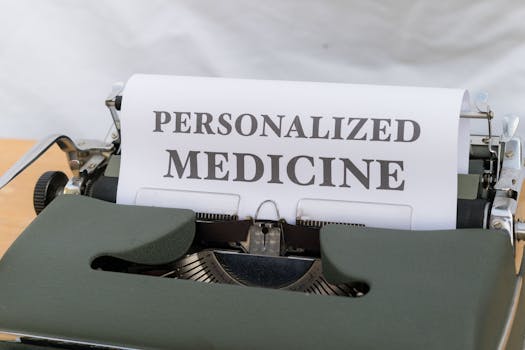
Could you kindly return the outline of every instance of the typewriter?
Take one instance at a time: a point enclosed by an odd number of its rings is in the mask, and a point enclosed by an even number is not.
[[[523,349],[525,332],[525,307],[522,299],[524,266],[520,241],[525,237],[525,217],[518,201],[521,189],[522,145],[515,133],[519,119],[504,118],[502,135],[492,134],[493,112],[486,106],[460,117],[482,119],[488,126],[487,134],[470,136],[469,174],[458,175],[457,229],[420,232],[306,220],[290,224],[283,220],[240,219],[233,215],[193,212],[193,210],[115,205],[121,153],[119,112],[122,102],[122,85],[116,85],[105,102],[115,123],[106,141],[75,141],[65,135],[52,136],[37,144],[0,179],[1,189],[55,143],[65,152],[74,177],[53,170],[43,174],[34,187],[34,207],[38,216],[0,260],[0,331],[11,336],[0,342],[0,349],[297,349],[342,348],[365,349]]]

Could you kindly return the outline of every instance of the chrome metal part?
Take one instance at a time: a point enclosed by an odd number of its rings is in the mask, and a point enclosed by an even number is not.
[[[508,233],[512,244],[525,238],[525,224],[517,221],[514,216],[517,208],[517,197],[520,190],[523,161],[522,152],[522,144],[520,138],[514,136],[519,124],[519,118],[512,116],[505,116],[503,122],[503,132],[499,140],[489,140],[489,145],[495,142],[500,145],[500,149],[496,153],[502,158],[496,163],[502,168],[496,172],[497,176],[497,181],[494,185],[495,194],[490,215],[489,224],[490,228],[503,230]],[[503,151],[501,151],[501,144],[505,145]]]
[[[463,112],[460,114],[460,118],[477,119],[486,119],[487,121],[488,135],[484,137],[483,141],[487,146],[489,150],[493,155],[497,155],[496,151],[493,150],[493,146],[499,144],[494,142],[492,131],[492,119],[494,118],[494,114],[486,102],[487,96],[484,97],[485,101],[480,104],[476,104],[478,111],[476,112]]]
[[[519,117],[518,117],[514,115],[507,115],[509,116],[504,116],[503,121],[503,125],[502,142],[506,142],[512,139],[514,136],[516,132],[519,125]]]
[[[84,183],[84,178],[82,177],[78,177],[74,176],[76,177],[71,178],[68,182],[64,188],[64,194],[81,195]]]
[[[500,168],[500,155],[502,154],[501,147],[501,139],[497,136],[493,136],[489,139],[486,135],[470,135],[470,146],[490,146],[489,148],[492,155],[492,159],[487,159],[490,165],[489,169],[485,171],[485,172],[482,176],[484,192],[482,196],[483,198],[487,198],[487,190],[497,182],[499,178]]]
[[[257,223],[250,226],[248,233],[248,250],[250,254],[264,255],[269,256],[280,256],[281,238],[281,228],[272,223]]]
[[[75,143],[71,138],[65,135],[60,135],[51,135],[36,144],[5,173],[0,178],[0,189],[5,186],[55,144],[57,144],[66,154],[70,168],[75,176],[79,176],[79,172],[84,163],[94,155],[96,154],[107,158],[113,151],[114,145],[94,140],[81,140]]]
[[[308,220],[297,218],[296,221],[296,225],[300,226],[321,228],[326,225],[331,224],[343,225],[357,227],[365,227],[365,225],[364,224],[356,223],[350,223],[338,222],[328,221],[312,220]]]
[[[520,181],[523,162],[521,140],[516,137],[508,138],[513,135],[517,126],[517,122],[513,120],[507,120],[507,124],[504,128],[505,132],[501,139],[502,141],[506,139],[504,143],[504,149],[502,153],[501,168],[497,182],[494,186],[494,190],[496,191],[492,206],[490,218],[490,228],[505,230],[509,235],[512,244],[514,244],[519,234],[521,236],[520,230],[522,225],[517,226],[514,220],[514,216],[517,208],[517,196],[521,186]]]
[[[123,82],[118,82],[112,85],[112,89],[105,101],[105,104],[108,108],[110,112],[117,134],[111,137],[115,140],[120,140],[120,131],[121,127],[120,124],[120,120],[117,109],[116,104],[117,97],[122,93],[124,86]]]
[[[98,140],[86,139],[81,139],[74,143],[73,142],[74,150],[78,152],[86,151],[95,152],[93,151],[102,152],[109,152],[113,151],[114,147],[111,143],[106,143],[102,141]],[[64,151],[66,150],[61,147]]]
[[[505,230],[509,235],[513,245],[515,241],[514,215],[517,207],[517,194],[519,191],[519,183],[522,167],[522,162],[521,141],[517,138],[512,138],[505,143],[501,168],[498,180],[494,187],[496,191],[492,207],[490,218],[490,228]]]
[[[504,148],[502,165],[498,180],[494,187],[496,190],[511,191],[518,192],[520,186],[519,182],[522,168],[522,157],[521,140],[518,138],[513,138],[505,142],[505,148]]]
[[[488,144],[488,139],[487,135],[470,135],[470,141],[471,145],[482,145],[484,146]],[[501,140],[499,136],[493,136],[493,142],[495,145],[500,143]]]
[[[484,209],[483,216],[483,228],[488,228],[489,226],[491,203],[489,202],[487,202]]]
[[[207,222],[222,221],[234,221],[238,220],[238,215],[223,214],[209,213],[197,212],[195,213],[196,217],[196,220],[199,221]]]
[[[70,142],[71,140],[65,136],[59,135],[51,135],[36,144],[21,158],[9,169],[0,177],[0,189],[5,186],[19,174],[23,171],[36,160],[60,139],[67,138]]]
[[[486,93],[481,93],[477,95],[475,101],[475,105],[477,109],[479,114],[484,114],[487,121],[487,127],[488,131],[487,140],[488,140],[487,145],[489,152],[496,156],[497,156],[496,150],[495,152],[492,146],[498,145],[493,142],[492,127],[492,119],[494,118],[494,114],[490,107],[488,103],[488,93],[484,92]]]
[[[278,207],[275,201],[271,200],[265,200],[260,203],[256,210],[254,217],[252,219],[253,223],[250,227],[248,231],[247,241],[240,244],[251,254],[273,256],[279,256],[280,252],[282,233],[282,229],[280,221],[272,222],[257,222],[261,208],[268,203],[273,206],[275,210],[276,219],[279,220],[281,219]]]
[[[460,118],[475,119],[492,119],[493,117],[493,115],[486,112],[478,112],[473,111],[469,112],[463,112],[460,114]]]
[[[255,221],[258,220],[260,209],[266,204],[270,204],[274,207],[276,216],[276,220],[280,220],[281,218],[277,204],[274,200],[269,199],[262,202],[261,202],[256,210],[255,214],[253,218],[254,223],[255,225]]]
[[[16,337],[20,340],[15,342],[19,344],[21,339],[28,339],[41,340],[45,342],[46,346],[56,345],[59,349],[67,349],[71,348],[75,349],[77,348],[84,349],[84,348],[96,350],[96,349],[105,350],[113,349],[116,350],[140,350],[137,348],[133,348],[110,345],[99,343],[68,339],[64,339],[56,337],[50,337],[38,335],[16,332],[6,331],[2,331],[2,333],[12,336]]]
[[[85,172],[89,174],[93,173],[101,164],[105,162],[107,158],[104,155],[97,153],[88,158],[87,160],[80,169],[81,173]]]
[[[490,228],[506,231],[510,238],[512,244],[514,244],[514,214],[516,210],[517,205],[517,201],[510,197],[508,197],[505,191],[498,191],[494,199],[491,212],[490,221]]]
[[[507,349],[507,347],[516,317],[520,301],[522,287],[523,283],[523,278],[520,274],[517,279],[514,287],[514,291],[511,304],[502,334],[502,336],[498,345],[498,350],[502,350]]]
[[[36,144],[21,158],[9,169],[0,178],[0,189],[6,185],[35,161],[51,147],[56,143],[67,153],[74,144],[72,140],[68,137],[63,135],[51,135]]]
[[[521,140],[515,137],[505,142],[505,148],[503,152],[503,159],[498,181],[493,187],[496,191],[490,215],[490,228],[500,229],[504,230],[509,234],[512,245],[522,234],[519,232],[522,228],[520,224],[518,228],[514,220],[514,214],[518,205],[517,198],[519,189],[523,158],[521,152]]]

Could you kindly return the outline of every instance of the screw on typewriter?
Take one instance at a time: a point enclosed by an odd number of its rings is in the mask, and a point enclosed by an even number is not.
[[[196,213],[196,238],[187,255],[177,261],[160,266],[141,265],[107,256],[98,258],[93,262],[92,267],[98,269],[182,279],[213,283],[222,283],[282,289],[316,294],[350,296],[360,296],[367,293],[370,287],[360,281],[338,285],[329,284],[323,276],[320,257],[319,230],[326,222],[311,221],[298,219],[295,226],[280,219],[278,208],[273,201],[264,201],[260,205],[274,205],[277,220],[257,220],[257,212],[253,219],[239,220],[237,216],[208,213]],[[492,135],[493,113],[486,103],[478,103],[478,112],[462,113],[461,118],[483,119],[487,121],[488,133],[484,135],[471,135],[470,144],[469,174],[459,176],[457,228],[491,228],[507,232],[513,245],[518,241],[525,239],[525,208],[518,205],[517,198],[521,186],[519,182],[522,163],[521,140],[514,135],[518,124],[518,118],[504,118],[502,136]],[[5,174],[0,179],[0,189],[8,183],[55,143],[66,153],[73,176],[70,180],[61,173],[45,173],[35,186],[35,208],[38,213],[58,195],[63,194],[84,195],[115,203],[120,163],[120,123],[118,114],[122,100],[122,84],[116,84],[105,102],[111,114],[113,125],[104,142],[86,140],[75,142],[65,135],[51,136],[36,145]]]

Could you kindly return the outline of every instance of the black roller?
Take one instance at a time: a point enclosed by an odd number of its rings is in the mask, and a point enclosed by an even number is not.
[[[484,228],[485,224],[485,217],[488,201],[483,199],[476,199],[472,200],[462,199],[458,199],[457,206],[457,228]]]
[[[457,228],[484,228],[485,224],[486,207],[489,201],[482,199],[467,200],[465,199],[458,199],[457,204]],[[115,203],[118,184],[118,177],[107,177],[102,175],[94,180],[89,182],[86,194],[91,197],[106,201]],[[296,241],[295,236],[297,236],[297,240],[301,242],[301,247],[309,249],[318,246],[318,234],[313,233],[305,235],[303,231],[307,229],[301,226],[298,230],[296,225],[287,225],[286,230],[288,237],[287,242]],[[305,247],[305,241],[306,237],[310,239],[309,243]],[[318,254],[318,250],[316,254],[314,251],[314,255]]]
[[[68,179],[67,175],[62,172],[58,171],[49,171],[42,174],[35,185],[33,197],[33,203],[35,211],[37,215],[54,199],[59,195],[63,193],[63,190],[69,179]]]
[[[116,95],[115,102],[115,106],[116,110],[120,111],[121,109],[122,97],[123,96],[119,95],[117,97]]]
[[[91,197],[109,202],[115,203],[116,199],[118,183],[118,177],[107,177],[102,175],[96,179],[96,180],[89,184],[89,187],[87,191],[87,195]]]

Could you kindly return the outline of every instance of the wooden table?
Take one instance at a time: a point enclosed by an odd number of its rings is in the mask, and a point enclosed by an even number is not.
[[[68,168],[66,156],[57,146],[53,146],[52,148],[4,188],[0,190],[0,258],[12,243],[25,228],[35,218],[35,213],[33,207],[33,190],[37,180],[45,171],[52,170],[59,170],[64,172],[71,178],[71,173]],[[28,150],[34,145],[35,141],[26,140],[0,139],[0,174],[2,174],[24,154]]]

